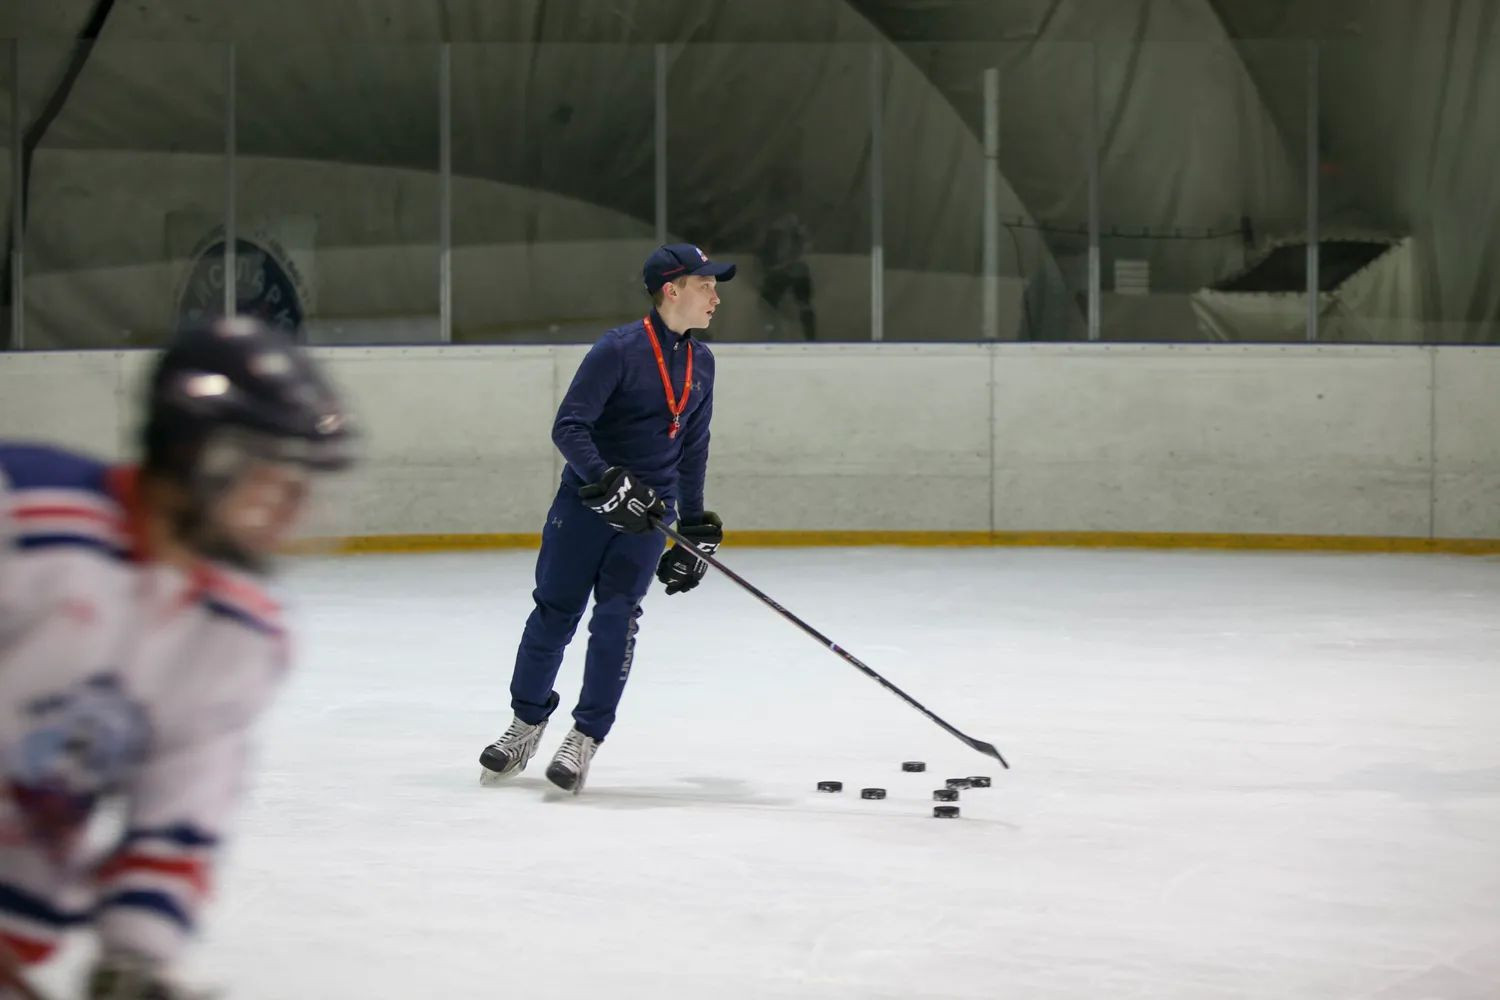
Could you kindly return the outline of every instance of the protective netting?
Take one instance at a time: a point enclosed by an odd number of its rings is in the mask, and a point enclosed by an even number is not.
[[[432,341],[440,328],[443,96],[451,96],[452,333],[457,341],[581,340],[643,308],[635,271],[659,231],[742,262],[737,302],[712,333],[730,340],[868,340],[878,307],[887,340],[1076,339],[1086,336],[1091,267],[1098,266],[1104,339],[1304,339],[1294,324],[1203,323],[1198,293],[1283,244],[1308,237],[1308,152],[1314,135],[1319,228],[1403,243],[1399,282],[1379,286],[1345,327],[1344,339],[1481,342],[1499,340],[1500,292],[1488,278],[1500,262],[1500,231],[1474,221],[1495,216],[1500,196],[1489,176],[1500,131],[1500,69],[1481,57],[1500,43],[1497,10],[1481,2],[1300,5],[1198,0],[1029,0],[1019,3],[870,0],[707,5],[679,1],[400,4],[394,0],[275,0],[239,8],[179,1],[111,6],[97,42],[72,39],[105,0],[73,0],[0,13],[0,32],[22,39],[0,57],[0,121],[9,147],[11,93],[19,84],[27,214],[21,282],[27,348],[155,343],[185,313],[223,306],[226,218],[233,204],[239,308],[304,318],[311,339],[333,342]],[[996,327],[984,326],[986,126],[995,136]],[[0,166],[10,232],[12,154]],[[1090,258],[1090,216],[1096,205],[1100,243]],[[657,151],[665,150],[665,187],[658,191]],[[999,103],[985,104],[987,73]]]

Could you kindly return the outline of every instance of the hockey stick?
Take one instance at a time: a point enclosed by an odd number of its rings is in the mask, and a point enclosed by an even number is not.
[[[814,639],[912,706],[944,730],[971,748],[998,761],[1003,768],[1009,769],[1009,764],[994,745],[968,736],[934,713],[887,679],[727,567],[714,556],[697,550],[695,545],[673,528],[653,516],[652,524],[675,543],[684,547],[715,568]]]

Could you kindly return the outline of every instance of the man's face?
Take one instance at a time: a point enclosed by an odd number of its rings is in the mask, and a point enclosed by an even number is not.
[[[716,290],[717,279],[711,276],[689,276],[675,287],[677,305],[675,311],[685,329],[706,329],[709,325],[720,300]]]

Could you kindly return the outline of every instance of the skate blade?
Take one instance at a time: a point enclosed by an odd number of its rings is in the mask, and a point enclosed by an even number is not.
[[[479,782],[482,787],[493,787],[507,783],[514,777],[516,772],[503,773],[494,771],[482,766],[479,778]]]
[[[523,762],[508,770],[502,771],[493,770],[481,762],[480,785],[488,787],[507,783],[519,775],[525,770],[526,762]]]

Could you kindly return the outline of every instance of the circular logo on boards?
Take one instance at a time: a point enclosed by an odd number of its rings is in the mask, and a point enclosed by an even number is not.
[[[261,237],[238,237],[235,242],[235,289],[237,314],[255,317],[271,325],[298,333],[303,325],[305,297],[299,273],[287,254],[272,239]],[[178,326],[224,315],[225,281],[225,239],[219,234],[209,238],[197,251],[177,299],[176,319]]]

